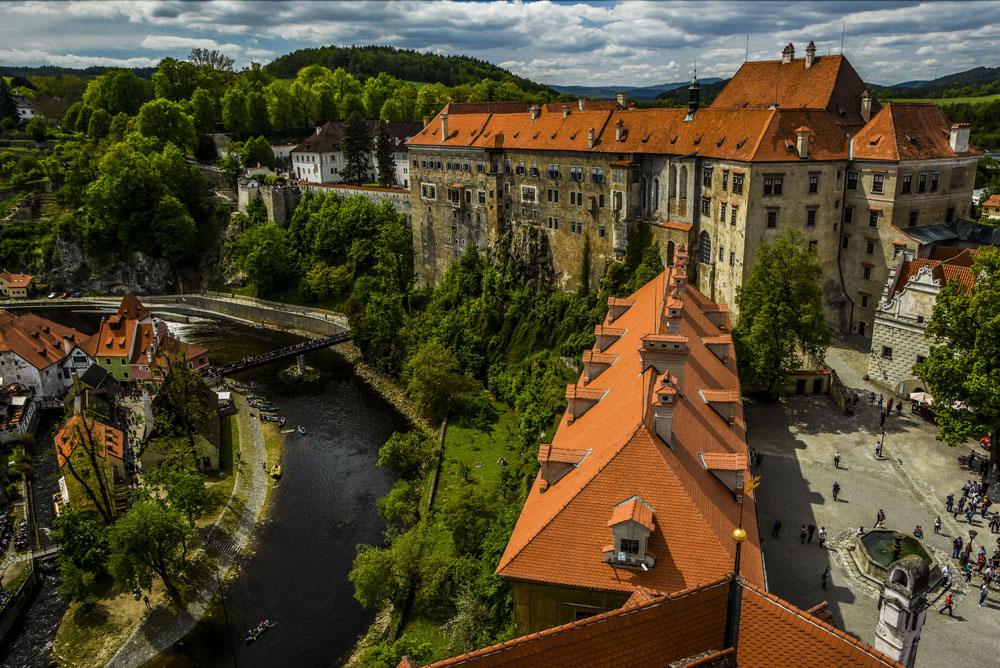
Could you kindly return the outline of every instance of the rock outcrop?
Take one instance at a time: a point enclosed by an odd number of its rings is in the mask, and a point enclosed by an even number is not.
[[[54,290],[75,290],[100,294],[121,294],[128,290],[141,294],[161,294],[176,290],[176,279],[169,262],[164,259],[154,259],[140,252],[132,253],[128,258],[109,262],[88,257],[76,243],[57,238],[55,250],[49,270],[40,272],[42,280]]]

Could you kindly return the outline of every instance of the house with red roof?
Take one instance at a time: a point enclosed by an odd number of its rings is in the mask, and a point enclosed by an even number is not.
[[[61,503],[80,510],[90,515],[99,517],[98,502],[113,517],[126,508],[127,500],[126,473],[124,464],[125,438],[122,431],[92,418],[74,414],[56,434],[54,438],[58,462],[62,476],[59,482]]]
[[[16,299],[26,299],[34,276],[24,274],[11,272],[4,270],[0,272],[0,297]]]
[[[812,42],[798,59],[793,44],[786,45],[779,60],[744,63],[710,106],[701,106],[698,81],[691,82],[687,109],[634,109],[621,97],[614,102],[531,105],[523,102],[451,103],[409,141],[411,205],[416,274],[421,283],[435,283],[470,246],[482,252],[502,233],[511,229],[532,251],[533,269],[541,279],[575,291],[585,277],[595,289],[610,263],[622,260],[629,240],[642,229],[653,234],[668,265],[681,242],[691,251],[690,283],[711,300],[728,305],[735,319],[735,296],[755,261],[757,250],[787,228],[798,229],[816,250],[823,270],[824,309],[828,323],[841,332],[870,336],[879,292],[897,252],[913,244],[898,230],[947,223],[970,214],[976,164],[981,152],[969,143],[969,125],[951,123],[936,104],[891,103],[882,108],[844,55],[820,55]]]
[[[1000,194],[994,194],[981,203],[982,207],[982,217],[985,219],[1000,219]]]
[[[79,332],[31,313],[15,316],[6,312],[0,312],[0,384],[18,383],[25,386],[39,396],[59,396],[73,382],[69,370],[63,368],[63,363],[74,348],[87,337]]]
[[[638,587],[661,592],[679,591],[731,572],[737,550],[731,531],[742,525],[748,537],[742,548],[741,573],[749,582],[763,586],[764,576],[754,497],[743,489],[750,477],[746,433],[728,309],[713,302],[688,283],[686,249],[680,245],[673,266],[626,299],[610,299],[607,319],[595,328],[596,346],[583,354],[584,370],[578,382],[567,387],[568,406],[552,442],[539,446],[540,468],[496,572],[512,582],[517,633],[532,633],[622,607]]]
[[[882,292],[875,317],[868,371],[869,378],[897,395],[905,397],[912,392],[924,390],[922,382],[913,372],[913,365],[929,356],[929,342],[926,337],[926,328],[932,316],[937,296],[945,285],[956,282],[969,291],[975,282],[971,269],[978,255],[979,250],[941,246],[934,249],[929,258],[917,258],[914,250],[901,253]]]

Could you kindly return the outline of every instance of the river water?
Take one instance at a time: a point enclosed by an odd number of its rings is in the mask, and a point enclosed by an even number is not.
[[[240,571],[224,587],[230,625],[215,611],[155,665],[221,667],[235,665],[229,649],[231,639],[239,666],[339,666],[373,620],[375,611],[360,608],[347,577],[358,543],[381,544],[384,525],[376,510],[376,500],[391,488],[392,475],[376,467],[378,449],[394,430],[406,430],[405,420],[354,373],[351,365],[332,349],[307,354],[307,363],[321,371],[321,380],[307,385],[280,379],[277,373],[287,361],[239,374],[238,380],[258,382],[256,393],[266,395],[288,418],[289,425],[303,425],[308,434],[286,434],[282,480],[273,491],[265,520],[241,559]],[[223,320],[201,320],[170,325],[181,339],[210,349],[213,362],[223,363],[300,341],[301,337],[286,332],[260,330]],[[44,666],[43,645],[34,644],[16,652],[16,639],[6,658],[0,649],[0,663],[5,666]],[[245,630],[266,618],[277,624],[256,643],[244,646]],[[51,612],[47,618],[35,604],[26,616],[24,626],[51,625]],[[91,332],[97,327],[77,320],[95,317],[74,314],[74,318],[51,315],[46,316]]]

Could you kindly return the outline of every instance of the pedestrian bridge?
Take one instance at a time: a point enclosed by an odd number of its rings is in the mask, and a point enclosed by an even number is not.
[[[212,367],[204,376],[206,380],[221,378],[230,374],[237,373],[330,346],[350,340],[350,331],[346,330],[337,333],[312,339],[296,344],[258,355],[249,357],[230,363]]]

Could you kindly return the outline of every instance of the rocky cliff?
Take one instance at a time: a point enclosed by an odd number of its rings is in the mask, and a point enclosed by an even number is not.
[[[141,294],[159,294],[172,292],[177,289],[177,277],[166,259],[155,259],[138,252],[133,253],[125,259],[108,262],[88,257],[75,242],[57,239],[55,251],[49,266],[41,269],[38,277],[40,282],[46,284],[50,290],[71,290],[101,294],[120,294],[128,290]]]

